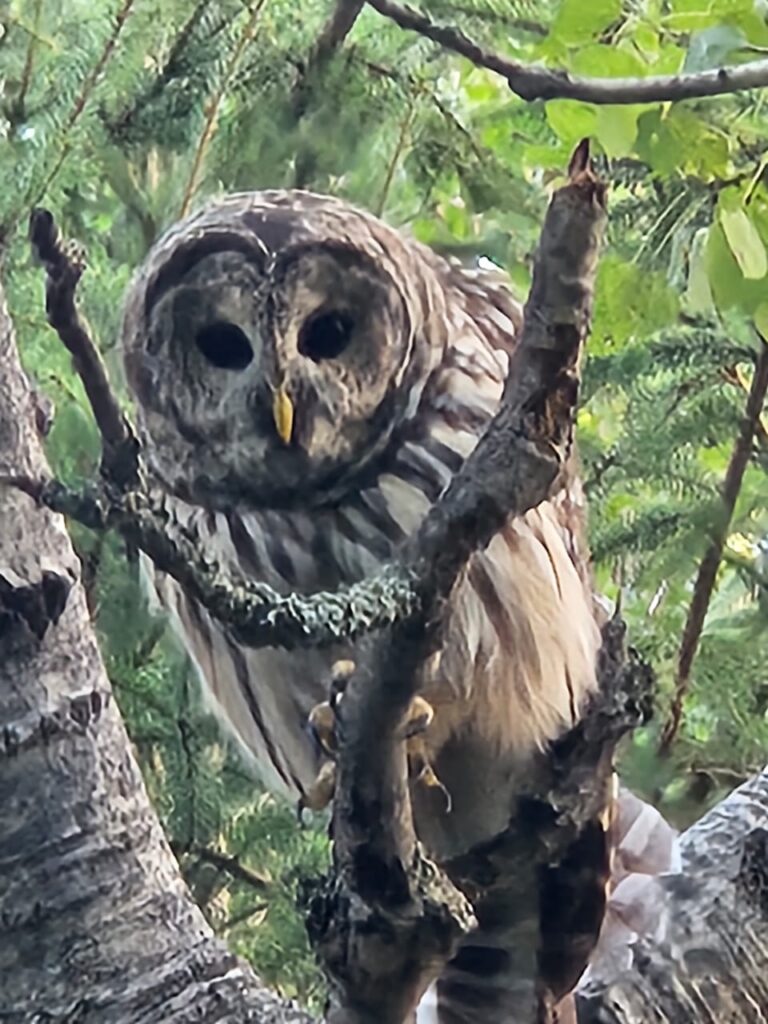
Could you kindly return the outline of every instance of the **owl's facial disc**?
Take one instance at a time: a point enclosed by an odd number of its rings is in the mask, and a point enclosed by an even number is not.
[[[315,481],[336,476],[342,468],[360,466],[384,445],[398,419],[399,384],[411,349],[411,331],[405,303],[392,280],[371,258],[347,246],[324,244],[291,248],[278,256],[271,276],[270,307],[276,378],[280,398],[275,409],[291,411],[291,415],[278,421],[278,430],[289,450],[304,456]],[[279,427],[286,427],[290,418],[290,438]]]
[[[372,259],[346,245],[314,244],[288,247],[271,258],[259,251],[207,250],[197,258],[187,253],[171,283],[148,289],[137,341],[127,337],[125,363],[129,379],[139,399],[151,463],[167,487],[189,501],[214,507],[316,504],[353,478],[387,442],[404,408],[402,378],[412,346],[412,332],[405,302],[388,274]]]

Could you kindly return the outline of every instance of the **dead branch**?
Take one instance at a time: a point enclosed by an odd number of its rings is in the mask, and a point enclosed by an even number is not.
[[[761,415],[768,390],[768,343],[762,340],[751,385],[747,396],[741,428],[735,442],[724,480],[718,517],[712,531],[710,541],[700,563],[679,650],[674,694],[668,719],[663,730],[659,749],[662,754],[668,753],[677,735],[682,719],[684,701],[690,686],[691,673],[710,601],[714,591],[716,578],[741,485],[751,452],[753,440],[761,423]]]
[[[188,848],[171,848],[176,856],[187,854],[214,867],[219,871],[228,873],[232,878],[242,882],[249,887],[262,892],[271,889],[271,883],[269,879],[243,864],[238,856],[227,854],[212,848],[196,844]]]
[[[83,254],[62,241],[53,217],[47,210],[35,209],[30,216],[29,235],[34,256],[46,270],[46,311],[48,320],[71,355],[76,372],[82,381],[102,439],[101,474],[109,481],[122,488],[138,485],[138,442],[128,420],[111,390],[106,368],[75,303],[75,291],[85,268]]]
[[[578,385],[578,364],[590,321],[594,278],[605,215],[605,187],[589,170],[588,145],[582,142],[571,163],[569,183],[553,196],[542,231],[520,346],[496,418],[405,553],[415,570],[419,599],[419,616],[399,621],[388,635],[377,637],[365,653],[363,668],[350,678],[340,709],[340,748],[333,817],[334,865],[331,877],[310,902],[309,930],[312,943],[331,980],[330,1024],[403,1024],[430,983],[439,975],[473,922],[469,903],[447,876],[421,854],[414,830],[404,745],[398,738],[398,726],[418,688],[421,668],[437,644],[441,609],[472,553],[485,545],[509,517],[540,503],[552,490],[569,451]],[[602,738],[598,747],[610,765],[612,744]],[[567,799],[559,793],[556,820],[566,815]],[[576,813],[573,824],[578,830],[583,818]]]
[[[768,59],[730,67],[723,67],[696,73],[630,78],[587,78],[574,76],[565,71],[520,63],[483,48],[456,28],[436,24],[424,13],[388,0],[367,0],[369,5],[404,29],[415,32],[464,57],[476,66],[486,68],[505,78],[511,90],[525,100],[567,98],[598,104],[628,104],[671,101],[712,96],[765,87],[768,83]]]

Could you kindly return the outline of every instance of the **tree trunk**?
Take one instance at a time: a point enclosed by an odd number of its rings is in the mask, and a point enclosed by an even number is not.
[[[311,1019],[297,1008],[281,1003],[216,939],[186,889],[147,795],[109,686],[79,580],[79,567],[61,518],[39,508],[18,491],[0,487],[0,849],[0,1019],[7,1024],[49,1021],[90,1022],[272,1022],[304,1024]],[[34,399],[18,361],[10,318],[0,289],[0,473],[25,472],[41,478],[48,470],[35,429]]]
[[[656,878],[640,893],[644,919],[654,925],[653,934],[630,947],[615,942],[604,960],[593,967],[593,976],[578,997],[578,1024],[762,1024],[768,1021],[768,770],[744,784],[687,831],[681,838],[682,873]]]

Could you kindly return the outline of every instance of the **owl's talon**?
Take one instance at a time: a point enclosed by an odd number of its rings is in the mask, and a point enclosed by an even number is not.
[[[422,697],[417,695],[411,700],[403,723],[400,729],[401,738],[408,740],[424,733],[431,723],[434,717],[434,708]]]
[[[336,722],[335,712],[330,702],[324,701],[314,706],[309,713],[308,720],[309,727],[323,751],[328,757],[335,758],[338,748],[337,738],[335,730]]]
[[[326,760],[322,765],[314,781],[297,803],[297,814],[300,826],[304,827],[303,811],[307,810],[318,812],[325,810],[333,800],[335,785],[335,762]]]
[[[418,746],[414,743],[413,748],[409,753],[409,775],[414,782],[421,783],[429,788],[436,788],[440,790],[445,800],[446,806],[446,813],[452,813],[452,799],[448,790],[438,777],[428,759],[421,743],[417,740]]]

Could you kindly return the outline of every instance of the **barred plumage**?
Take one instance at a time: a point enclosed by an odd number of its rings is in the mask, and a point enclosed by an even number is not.
[[[228,196],[176,226],[156,245],[134,283],[125,308],[124,351],[127,379],[138,401],[142,433],[153,470],[166,487],[168,510],[179,520],[192,523],[214,557],[284,591],[326,588],[361,578],[396,553],[467,457],[498,406],[523,315],[500,275],[452,265],[368,215],[337,200],[301,192],[262,192]],[[593,686],[599,640],[582,537],[580,486],[573,470],[562,493],[506,526],[473,560],[452,601],[443,653],[423,682],[423,693],[437,711],[426,740],[439,776],[451,793],[452,811],[431,791],[414,793],[418,829],[429,848],[444,860],[502,832],[513,812],[520,778],[538,751],[572,724]],[[157,594],[171,613],[216,709],[269,784],[294,797],[305,790],[317,771],[316,753],[304,727],[310,707],[322,699],[328,666],[345,651],[244,650],[168,578],[156,577]],[[282,441],[272,418],[271,398],[287,394],[296,417]],[[445,1011],[444,1021],[496,1020],[509,989],[484,1017]],[[504,976],[505,952],[482,980],[486,989]],[[489,932],[466,946],[489,950],[501,941]]]

